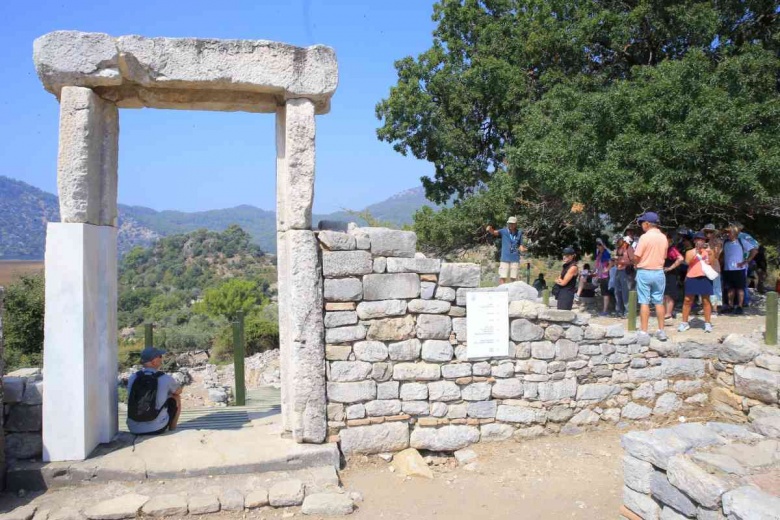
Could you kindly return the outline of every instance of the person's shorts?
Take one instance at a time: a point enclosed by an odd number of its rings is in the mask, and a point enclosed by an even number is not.
[[[723,287],[725,290],[736,289],[743,290],[747,280],[745,270],[729,270],[721,272],[723,283]]]
[[[664,294],[674,300],[679,300],[679,287],[678,282],[679,278],[677,272],[673,272],[664,274],[666,280]]]
[[[499,278],[504,278],[517,279],[519,271],[520,262],[500,262],[499,267]]]
[[[662,269],[654,270],[638,269],[636,276],[636,288],[638,295],[638,303],[641,305],[662,305],[666,280],[665,274]]]
[[[176,415],[178,408],[176,401],[172,398],[168,398],[164,405],[167,409],[169,421],[166,425],[160,429],[152,432],[137,434],[135,435],[156,435],[161,434],[168,430],[170,426],[170,422]]]
[[[600,290],[601,296],[605,296],[609,295],[609,280],[610,279],[607,278],[603,279],[599,279],[598,282]]]
[[[700,277],[687,277],[685,280],[685,295],[688,296],[692,295],[707,296],[713,295],[713,281],[709,280],[705,275]]]

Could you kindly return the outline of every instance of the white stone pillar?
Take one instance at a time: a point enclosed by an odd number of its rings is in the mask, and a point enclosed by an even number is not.
[[[322,285],[319,246],[311,227],[311,215],[314,191],[315,133],[314,104],[307,99],[292,99],[277,111],[277,244],[279,287],[281,362],[282,378],[283,424],[297,442],[324,442],[327,432],[324,343],[324,328],[322,310]]]
[[[43,403],[43,429],[44,461],[84,460],[98,444],[111,441],[117,432],[117,329],[116,316],[117,294],[117,212],[116,195],[117,183],[118,117],[116,106],[100,98],[88,88],[66,87],[61,91],[60,146],[58,161],[58,183],[62,223],[50,223],[47,228],[45,267],[46,271],[46,302],[44,344],[44,370],[46,381]]]

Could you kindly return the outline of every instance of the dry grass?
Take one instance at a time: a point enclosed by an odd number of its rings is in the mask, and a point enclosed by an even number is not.
[[[18,280],[21,276],[36,274],[43,272],[44,268],[44,261],[23,261],[9,260],[7,261],[0,261],[0,286],[7,286]]]

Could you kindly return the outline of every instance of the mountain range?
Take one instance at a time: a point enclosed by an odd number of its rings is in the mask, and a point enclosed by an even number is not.
[[[118,246],[121,255],[136,246],[146,246],[163,236],[185,233],[199,229],[222,231],[232,224],[237,224],[247,231],[264,252],[276,253],[276,227],[275,212],[265,210],[249,205],[242,205],[232,208],[194,212],[186,212],[170,210],[158,211],[140,206],[129,206],[120,204]],[[45,247],[45,231],[47,223],[59,221],[59,208],[57,196],[18,180],[0,176],[0,260],[37,260],[43,258]],[[314,225],[323,220],[338,220],[365,223],[362,215],[396,226],[411,225],[414,212],[424,205],[436,206],[425,198],[423,187],[417,187],[399,193],[383,201],[369,205],[359,212],[347,212],[343,211],[313,216]]]

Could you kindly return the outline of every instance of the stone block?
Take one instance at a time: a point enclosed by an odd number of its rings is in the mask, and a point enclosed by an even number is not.
[[[507,379],[500,379],[495,382],[492,387],[492,397],[498,399],[513,399],[522,397],[524,391],[522,382],[519,379],[513,378]]]
[[[591,410],[587,409],[583,409],[572,417],[570,421],[567,426],[580,426],[593,425],[598,424],[600,419],[600,415]]]
[[[487,424],[480,425],[480,430],[481,434],[480,438],[480,442],[499,442],[507,440],[511,438],[515,431],[515,429],[512,425],[497,423],[491,423]]]
[[[366,337],[370,340],[389,341],[396,341],[412,339],[415,335],[415,319],[412,315],[407,315],[402,318],[388,318],[372,321],[369,327],[368,332]]]
[[[356,278],[345,278],[341,279],[324,279],[324,299],[331,302],[344,302],[359,301],[363,299],[363,285],[361,280]]]
[[[327,383],[327,393],[329,401],[340,403],[354,403],[364,401],[368,401],[376,399],[376,383],[373,381],[363,381],[359,382],[348,382],[346,383],[332,382]]]
[[[422,358],[424,361],[435,362],[447,362],[451,360],[453,356],[453,348],[449,341],[439,340],[427,340],[422,342]]]
[[[462,388],[461,393],[462,399],[465,401],[480,401],[489,400],[491,393],[491,384],[486,382],[477,382],[468,385]]]
[[[383,400],[386,399],[399,399],[399,390],[400,386],[399,382],[395,381],[387,381],[389,382],[384,382],[377,385],[377,399]]]
[[[371,245],[371,253],[375,256],[414,258],[416,251],[416,246],[417,238],[415,232],[388,229],[375,227],[367,227],[359,229],[370,237]]]
[[[155,517],[182,516],[186,515],[188,511],[188,503],[186,498],[182,495],[170,494],[164,494],[152,497],[149,501],[144,504],[141,512],[145,515]]]
[[[656,520],[660,518],[661,509],[657,503],[649,496],[644,494],[639,493],[625,486],[623,488],[623,502],[626,507],[640,518],[649,520],[651,519]]]
[[[767,354],[763,354],[758,356],[754,359],[756,366],[775,372],[780,372],[780,356],[776,355]]]
[[[780,439],[780,416],[771,416],[769,417],[763,417],[756,420],[752,423],[753,428],[756,432],[769,438]]]
[[[598,384],[584,384],[578,386],[577,391],[576,398],[579,402],[581,400],[596,401],[602,401],[620,393],[621,387],[616,385]]]
[[[341,343],[346,343],[358,341],[365,339],[367,334],[366,328],[362,325],[351,326],[332,328],[326,330],[326,342],[330,344]]]
[[[664,358],[661,362],[661,366],[663,377],[667,378],[682,377],[693,379],[703,377],[706,369],[706,364],[705,360],[693,359]]]
[[[330,371],[329,380],[336,382],[352,382],[363,381],[367,379],[372,370],[371,363],[360,361],[336,361],[330,363]]]
[[[549,360],[555,358],[556,349],[554,344],[549,341],[539,341],[531,344],[531,356],[536,359]]]
[[[245,505],[244,503],[246,509],[255,509],[261,507],[268,506],[269,504],[268,490],[264,488],[257,488],[249,492],[245,497]]]
[[[653,411],[653,415],[662,415],[660,416],[670,415],[682,407],[683,401],[673,392],[667,392],[660,396],[657,400]]]
[[[409,447],[410,434],[408,424],[404,422],[386,422],[381,424],[347,428],[340,431],[341,450],[345,455],[362,454],[373,454],[399,451]]]
[[[531,320],[537,319],[539,312],[545,309],[544,305],[535,303],[534,301],[522,300],[512,301],[509,304],[509,318],[521,318]]]
[[[520,406],[500,405],[497,410],[496,419],[500,421],[528,425],[537,423],[544,424],[547,420],[547,410]]]
[[[584,331],[582,327],[572,325],[566,330],[564,335],[565,339],[569,340],[576,343],[582,340],[584,336]]]
[[[218,497],[214,495],[204,494],[200,494],[188,497],[188,511],[190,515],[199,515],[219,512],[220,508],[220,503]]]
[[[578,350],[578,345],[574,341],[567,339],[559,339],[555,345],[555,360],[568,361],[574,360],[577,358]]]
[[[440,402],[430,402],[430,416],[438,418],[443,418],[447,415],[448,411],[448,405],[443,402]]]
[[[357,312],[352,311],[344,311],[340,312],[325,312],[324,322],[325,328],[332,328],[357,324],[358,320]]]
[[[388,358],[388,347],[383,342],[377,341],[362,341],[354,344],[353,348],[356,358],[361,361],[372,362],[378,362],[383,361]]]
[[[677,455],[668,460],[667,471],[667,477],[670,483],[705,508],[714,509],[719,507],[721,502],[721,496],[732,488],[729,482],[713,474],[709,473],[683,455]]]
[[[385,300],[383,301],[362,302],[357,305],[357,315],[362,320],[370,320],[398,316],[403,316],[407,310],[407,302],[400,300]]]
[[[410,444],[413,448],[434,451],[457,451],[479,441],[480,436],[480,432],[478,428],[473,426],[459,425],[449,425],[439,428],[428,428],[418,427],[413,430],[410,439]]]
[[[699,424],[689,424],[678,426],[674,428],[659,429],[642,432],[630,432],[622,436],[621,443],[626,453],[636,458],[648,462],[661,469],[667,469],[668,461],[675,455],[684,453],[691,448],[719,444],[726,440]]]
[[[23,398],[26,381],[27,378],[10,376],[3,376],[3,402],[7,404],[13,404],[21,402]]]
[[[727,492],[722,496],[723,511],[728,517],[741,520],[756,519],[766,519],[768,520],[780,517],[780,497],[769,494],[752,486],[742,486]]]
[[[326,360],[331,361],[346,361],[349,357],[352,352],[352,347],[349,345],[326,345],[325,352]]]
[[[411,300],[408,305],[408,309],[410,313],[423,314],[445,314],[450,311],[451,305],[449,302],[437,300],[418,300]]]
[[[584,336],[583,336],[585,340],[598,340],[603,339],[606,335],[606,327],[599,325],[595,324],[591,324],[584,328]]]
[[[400,388],[400,395],[402,400],[406,401],[427,400],[428,398],[428,385],[423,383],[404,383]]]
[[[633,402],[629,402],[622,410],[621,415],[622,418],[627,419],[638,420],[647,418],[651,415],[652,411],[651,409],[647,407]]]
[[[344,421],[346,417],[345,414],[345,409],[343,404],[332,403],[327,405],[327,417],[329,421],[338,421],[336,422]]]
[[[400,381],[433,381],[441,378],[441,373],[440,366],[436,364],[422,363],[399,363],[394,366],[393,375],[393,379]]]
[[[300,480],[294,479],[277,482],[271,486],[268,494],[269,502],[272,507],[287,507],[298,506],[303,503],[305,490],[304,484]]]
[[[407,273],[430,274],[438,274],[441,268],[441,260],[437,259],[419,258],[399,258],[391,257],[387,259],[387,273]]]
[[[538,393],[540,401],[553,401],[575,397],[577,389],[577,383],[575,378],[567,378],[559,381],[549,382],[543,382],[538,385]]]
[[[374,363],[373,365],[371,378],[376,381],[389,381],[392,377],[392,372],[393,368],[391,363]]]
[[[622,460],[623,462],[623,474],[624,484],[635,491],[646,494],[650,494],[651,490],[651,480],[656,472],[651,463],[633,457],[629,455],[624,455]]]
[[[23,460],[36,458],[40,458],[42,454],[42,437],[40,433],[5,433],[5,454],[7,459],[18,459]]]
[[[564,405],[559,406],[555,406],[549,409],[547,417],[550,422],[560,423],[568,421],[574,414],[574,410]]]
[[[747,363],[751,361],[762,352],[761,347],[744,336],[737,334],[729,334],[718,347],[717,356],[721,361],[738,364]]]
[[[421,291],[420,298],[424,300],[430,300],[434,299],[436,287],[436,283],[434,282],[421,281]]]
[[[443,287],[438,285],[436,289],[435,295],[435,299],[444,301],[453,302],[456,300],[456,290],[450,287]]]
[[[550,324],[545,330],[545,334],[544,338],[549,341],[554,342],[558,341],[564,334],[564,329],[560,325],[554,324]]]
[[[453,287],[474,288],[479,287],[481,275],[481,270],[479,264],[461,263],[442,263],[439,275],[439,285],[445,287]]]
[[[370,401],[365,404],[366,413],[370,417],[389,416],[401,414],[401,400],[392,399],[390,400],[380,400]]]
[[[672,508],[687,517],[695,517],[697,510],[697,506],[683,493],[669,483],[665,473],[658,471],[654,471],[650,481],[651,495],[661,503]]]
[[[498,365],[491,367],[491,376],[498,378],[509,378],[514,376],[515,371],[515,367],[513,362],[509,361],[505,361],[498,364]]]
[[[492,419],[496,417],[498,404],[497,406],[497,401],[492,400],[488,401],[477,401],[468,403],[467,408],[467,413],[468,417],[483,419]],[[510,433],[507,437],[512,435]]]
[[[417,338],[389,344],[388,349],[390,361],[413,361],[419,358],[421,353],[421,343]]]
[[[441,368],[442,377],[446,379],[455,379],[463,377],[467,377],[472,375],[472,365],[469,363],[455,363],[453,364],[443,365]]]
[[[334,251],[350,251],[356,249],[356,242],[354,237],[347,233],[328,230],[323,230],[318,232],[318,240],[327,250]]]
[[[310,515],[324,517],[346,516],[352,513],[354,509],[354,505],[352,499],[345,494],[333,493],[316,493],[307,496],[304,500],[301,511],[304,515]]]
[[[510,336],[512,341],[519,342],[531,342],[543,340],[544,335],[544,329],[536,324],[532,323],[526,319],[517,319],[510,322]]]
[[[133,493],[129,493],[111,499],[105,500],[89,507],[84,510],[84,515],[91,520],[121,520],[131,518],[135,518],[150,497]]]
[[[366,416],[366,412],[364,404],[354,404],[346,407],[346,419],[351,420],[357,420],[362,419]]]
[[[778,393],[780,390],[780,373],[771,371],[765,369],[741,365],[734,368],[734,376],[735,390],[737,394],[752,398],[766,403],[773,404],[778,402]]]
[[[446,402],[457,401],[461,399],[461,391],[458,385],[451,381],[437,381],[428,384],[428,399],[431,401],[439,401]]]
[[[351,276],[356,276],[368,274],[373,272],[373,262],[371,254],[366,251],[345,251],[323,252],[322,256],[323,268],[323,275],[327,278],[337,278]]]
[[[35,405],[29,406],[18,404],[11,407],[10,411],[4,425],[5,430],[9,432],[40,432],[42,428],[42,405]]]
[[[576,313],[572,312],[574,311],[545,308],[539,311],[538,316],[538,320],[553,322],[572,322],[576,317]]]
[[[422,314],[417,317],[417,324],[416,335],[420,339],[448,340],[452,329],[452,319],[447,316]]]
[[[678,355],[683,358],[704,359],[717,358],[718,354],[718,345],[714,344],[703,344],[693,341],[686,341],[678,344]]]
[[[414,416],[425,416],[429,415],[429,403],[426,401],[406,401],[402,403],[402,412]]]
[[[353,300],[348,302],[325,302],[325,310],[330,312],[333,311],[355,311],[356,307],[356,304]]]

